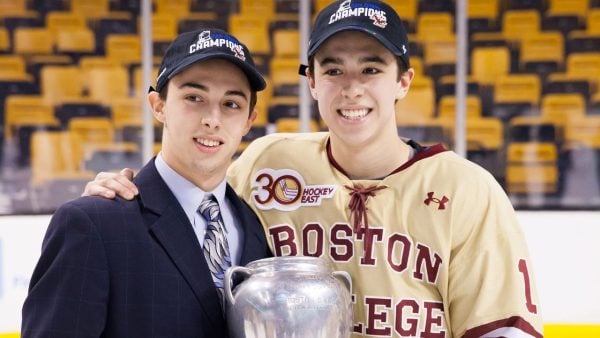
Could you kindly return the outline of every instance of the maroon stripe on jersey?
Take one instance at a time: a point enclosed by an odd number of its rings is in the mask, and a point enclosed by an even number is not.
[[[425,147],[423,151],[416,153],[413,157],[391,173],[392,174],[396,173],[405,169],[409,167],[416,162],[423,159],[433,156],[437,154],[448,150],[441,144],[437,144],[427,147]]]
[[[513,316],[508,318],[489,323],[470,329],[466,331],[462,338],[477,338],[481,337],[486,334],[500,328],[508,327],[512,327],[517,328],[526,333],[534,337],[539,338],[543,338],[543,335],[537,332],[531,324],[521,317],[517,316]]]
[[[425,147],[423,151],[417,152],[410,160],[406,162],[398,168],[393,171],[390,175],[398,172],[407,168],[416,162],[425,158],[430,157],[448,150],[441,144],[437,144],[429,147]],[[330,162],[335,168],[346,176],[350,177],[346,171],[340,166],[334,158],[331,150],[330,141],[328,140],[326,145],[327,155]]]

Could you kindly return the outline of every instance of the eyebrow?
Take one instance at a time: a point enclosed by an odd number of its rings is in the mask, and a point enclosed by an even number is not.
[[[209,92],[210,91],[208,86],[195,82],[186,82],[179,86],[180,89],[187,87],[189,87],[207,92]],[[241,96],[239,97],[241,97],[247,101],[248,99],[247,95],[242,91],[236,90],[230,90],[225,93],[225,95]]]
[[[377,63],[385,65],[389,63],[379,56],[375,55],[376,56],[368,56],[359,58],[359,63]],[[325,66],[329,64],[343,64],[342,60],[339,58],[329,57],[325,57],[324,59],[319,62],[321,66]]]

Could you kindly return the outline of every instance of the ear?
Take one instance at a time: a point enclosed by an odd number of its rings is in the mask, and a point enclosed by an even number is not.
[[[311,73],[308,67],[306,67],[305,74],[308,80],[309,88],[312,96],[314,100],[318,100],[316,88],[315,90],[315,81],[314,77]]]
[[[257,117],[257,112],[256,107],[251,114],[246,122],[246,126],[245,124],[243,135],[246,135],[249,131],[252,126],[253,123]]]
[[[399,80],[397,84],[397,90],[396,99],[400,99],[404,98],[407,94],[409,90],[411,82],[413,79],[415,75],[414,69],[413,68],[409,68],[408,70],[401,75]]]
[[[161,123],[165,123],[165,115],[163,111],[165,106],[165,102],[161,99],[158,92],[154,91],[153,91],[148,94],[148,101],[152,109],[153,114],[156,119]]]

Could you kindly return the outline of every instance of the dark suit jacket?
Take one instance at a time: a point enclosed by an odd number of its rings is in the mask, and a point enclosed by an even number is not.
[[[33,274],[23,308],[22,337],[195,337],[226,337],[226,323],[222,315],[219,299],[197,238],[188,219],[180,205],[158,173],[153,160],[134,178],[141,194],[133,201],[110,200],[99,197],[83,197],[67,203],[60,207],[53,216],[44,240],[41,255]],[[254,213],[235,193],[231,187],[227,186],[226,196],[232,204],[244,231],[244,246],[242,252],[241,265],[270,255],[263,229]]]

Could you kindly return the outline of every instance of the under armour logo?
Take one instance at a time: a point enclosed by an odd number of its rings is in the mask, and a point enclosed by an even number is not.
[[[446,196],[443,195],[441,199],[434,197],[434,192],[429,192],[427,195],[427,199],[423,201],[426,205],[430,205],[431,202],[439,204],[438,205],[438,210],[444,210],[445,208],[445,204],[450,201],[449,200]]]

